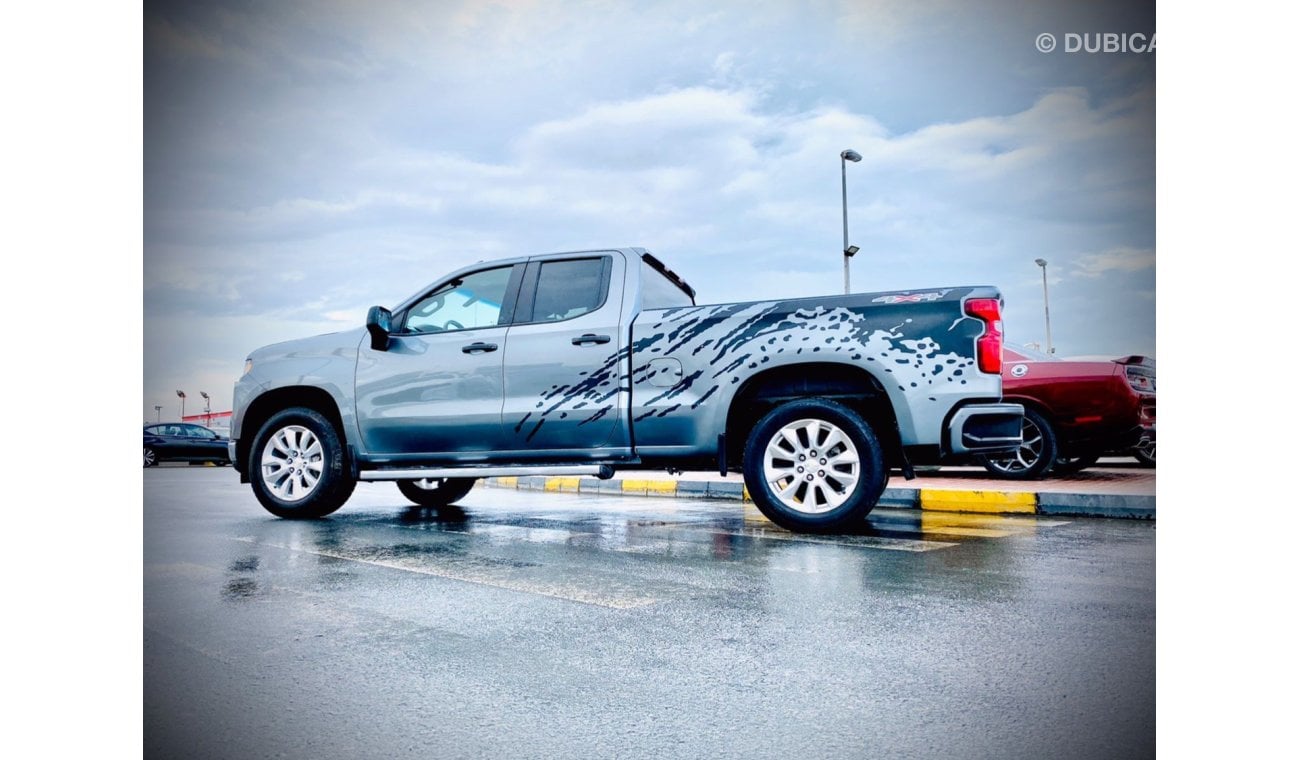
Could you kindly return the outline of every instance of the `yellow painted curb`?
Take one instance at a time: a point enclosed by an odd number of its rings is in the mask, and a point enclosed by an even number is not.
[[[507,476],[505,477],[498,477],[494,479],[494,484],[500,487],[513,488],[518,488],[518,477],[512,476]]]
[[[1033,514],[1036,510],[1037,501],[1036,494],[1029,492],[1010,492],[936,489],[920,489],[920,506],[922,510],[993,513],[1018,513]]]
[[[753,501],[748,490],[747,486],[742,486],[742,502],[751,502]]]
[[[623,492],[634,492],[649,495],[676,495],[677,481],[665,480],[633,480],[629,479],[621,482]]]
[[[571,492],[577,492],[579,489],[580,478],[576,477],[548,477],[545,481],[544,490],[550,492],[558,491]]]

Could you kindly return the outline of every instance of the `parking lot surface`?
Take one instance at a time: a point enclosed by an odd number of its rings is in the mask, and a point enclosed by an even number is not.
[[[230,468],[166,467],[144,471],[144,704],[146,756],[203,758],[508,757],[836,757],[1089,758],[1155,755],[1155,525],[1149,521],[955,514],[877,508],[860,535],[822,537],[786,533],[740,502],[476,488],[456,511],[411,509],[392,484],[362,483],[347,506],[326,521],[294,522],[271,518]]]

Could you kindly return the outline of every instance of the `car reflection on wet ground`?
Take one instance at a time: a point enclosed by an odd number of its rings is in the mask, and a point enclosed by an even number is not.
[[[651,756],[1136,757],[1154,754],[1155,659],[1154,526],[1148,522],[943,514],[879,508],[854,536],[788,534],[739,503],[475,489],[457,509],[410,509],[391,484],[362,484],[348,505],[326,521],[291,522],[267,516],[229,469],[152,469],[145,473],[145,745],[148,756],[225,757],[457,757]]]

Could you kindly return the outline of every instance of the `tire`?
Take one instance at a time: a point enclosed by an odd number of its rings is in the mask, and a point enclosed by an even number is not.
[[[336,429],[322,414],[309,408],[297,407],[280,411],[265,422],[254,439],[248,465],[251,484],[259,501],[268,512],[281,518],[310,519],[323,517],[341,508],[356,486],[346,466],[343,446]]]
[[[1145,445],[1137,447],[1131,452],[1140,465],[1150,468],[1156,468],[1156,442],[1151,442]]]
[[[439,478],[441,479],[396,480],[398,488],[406,498],[423,507],[442,508],[454,503],[465,497],[476,483],[476,478]]]
[[[1028,480],[1041,478],[1057,460],[1058,452],[1057,436],[1050,422],[1035,410],[1026,408],[1022,425],[1023,442],[1016,452],[1004,455],[982,455],[977,459],[989,472],[1001,478],[1017,480]]]
[[[1067,475],[1075,474],[1096,464],[1100,457],[1100,453],[1089,453],[1071,457],[1063,456],[1058,456],[1051,470],[1052,474]]]
[[[143,467],[146,468],[155,466],[158,462],[156,451],[152,448],[147,446],[143,448]]]
[[[751,431],[745,447],[743,466],[745,483],[756,506],[771,521],[788,530],[800,532],[842,532],[862,530],[864,519],[877,503],[889,478],[879,439],[858,413],[840,403],[823,399],[803,399],[782,404],[761,418]]]

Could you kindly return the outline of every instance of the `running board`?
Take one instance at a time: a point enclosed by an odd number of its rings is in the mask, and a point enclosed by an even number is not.
[[[570,466],[471,466],[447,468],[426,468],[363,470],[358,475],[359,479],[365,481],[451,478],[473,478],[541,475],[560,476],[592,476],[602,479],[608,479],[614,476],[614,468],[609,465],[574,465]]]

